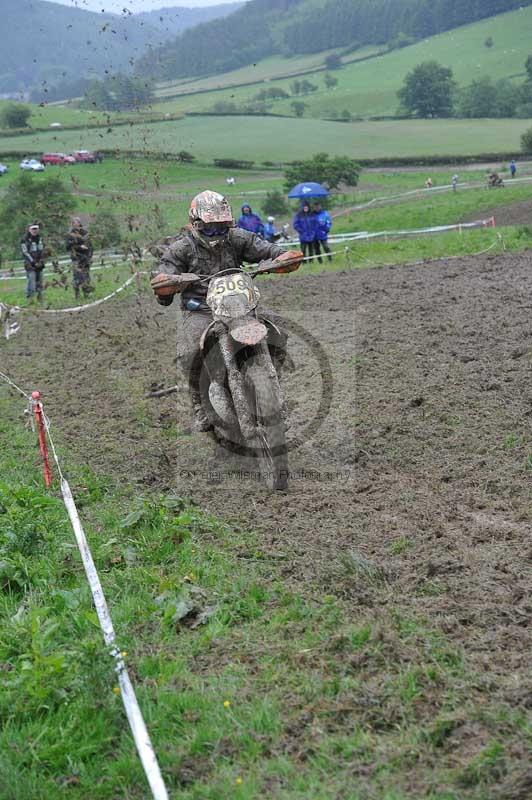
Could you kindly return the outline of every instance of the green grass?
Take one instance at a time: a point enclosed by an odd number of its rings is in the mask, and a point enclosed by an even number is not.
[[[326,88],[321,74],[309,74],[308,78],[320,88],[317,92],[302,98],[308,105],[305,115],[316,118],[332,117],[346,109],[355,117],[395,115],[399,104],[396,94],[408,72],[415,66],[423,61],[434,59],[453,70],[455,78],[460,86],[470,83],[473,78],[488,75],[494,79],[511,78],[523,79],[525,75],[524,64],[529,52],[529,32],[532,21],[532,7],[527,7],[455,29],[361,63],[350,63],[334,73],[339,83],[332,91]],[[282,68],[283,60],[269,59],[237,72],[216,76],[183,86],[183,90],[204,89],[226,86],[228,90],[171,99],[154,107],[160,111],[198,111],[210,109],[215,101],[224,100],[239,104],[247,102],[256,94],[260,86],[230,88],[232,84],[252,79],[255,74],[259,82],[265,77],[274,81],[274,86],[289,91],[292,80],[276,78],[276,68]],[[292,116],[291,98],[273,103],[272,111]],[[494,39],[494,46],[489,49],[483,44],[489,35]],[[371,54],[370,48],[353,54],[353,58]],[[325,53],[313,58],[323,60]],[[176,88],[161,90],[176,92]],[[308,62],[311,69],[315,62]]]
[[[325,149],[332,153],[359,158],[374,158],[470,155],[498,152],[520,152],[520,136],[530,125],[530,121],[513,119],[497,120],[399,120],[379,122],[340,123],[317,120],[244,117],[191,117],[183,120],[113,128],[109,130],[62,131],[4,138],[0,141],[0,149],[3,157],[10,152],[36,154],[49,150],[71,151],[80,147],[116,149],[123,152],[134,151],[176,153],[184,149],[190,151],[201,161],[230,157],[262,161],[284,162],[310,156]]]
[[[512,754],[497,742],[502,718],[506,740],[522,741],[527,731],[525,716],[476,693],[481,679],[441,633],[396,601],[393,612],[359,608],[355,620],[331,587],[326,597],[289,590],[279,575],[279,564],[266,558],[253,534],[232,530],[177,496],[139,495],[138,488],[92,472],[61,448],[62,427],[51,421],[102,580],[118,634],[171,796],[185,800],[254,800],[264,796],[277,800],[356,800],[459,797],[463,800],[480,800],[496,787],[512,764]],[[22,399],[0,388],[0,433],[7,444],[0,453],[0,664],[0,777],[3,800],[111,800],[118,796],[143,800],[148,792],[126,723],[110,658],[105,651],[72,532],[55,486],[49,493],[42,489],[35,436],[20,423]],[[475,751],[457,767],[453,733],[468,721],[481,726],[492,743]],[[381,584],[378,567],[356,557],[357,581],[369,580],[377,593]],[[185,606],[193,606],[192,618],[208,608],[205,624],[190,629],[181,616]]]

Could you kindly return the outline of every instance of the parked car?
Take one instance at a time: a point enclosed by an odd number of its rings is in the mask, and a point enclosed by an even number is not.
[[[8,167],[5,165],[1,163],[0,164],[0,175],[6,174],[8,171]]]
[[[44,165],[37,159],[32,158],[30,159],[23,159],[20,163],[20,168],[27,171],[37,171],[39,172],[44,171]]]
[[[41,162],[46,165],[58,165],[73,164],[77,160],[72,156],[68,156],[63,153],[44,153],[41,159]]]
[[[97,154],[93,152],[86,150],[79,150],[72,153],[72,155],[76,162],[83,163],[96,163],[98,159]]]

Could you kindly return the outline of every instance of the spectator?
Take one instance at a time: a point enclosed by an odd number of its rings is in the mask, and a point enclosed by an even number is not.
[[[43,285],[43,272],[45,264],[45,255],[43,238],[41,236],[39,224],[36,223],[29,225],[21,241],[21,246],[27,278],[26,296],[29,300],[36,294],[39,301],[42,301]]]
[[[322,264],[322,259],[320,255],[322,249],[327,255],[329,262],[333,261],[330,248],[328,244],[328,238],[329,232],[332,226],[332,220],[327,210],[323,209],[319,201],[315,201],[313,205],[313,211],[316,217],[316,228],[315,251],[318,256],[318,262]]]
[[[513,159],[512,159],[509,166],[511,175],[511,178],[514,178],[516,174],[517,169],[515,160]]]
[[[425,187],[428,189],[432,188],[433,186],[433,182],[431,178],[432,177],[428,177],[425,183]]]
[[[451,182],[452,188],[454,192],[456,192],[459,179],[459,178],[458,174],[454,174],[452,177]]]
[[[231,177],[226,178],[226,183],[228,186],[232,186],[235,185],[235,178],[231,176]]]
[[[238,227],[253,233],[263,236],[264,232],[264,226],[259,215],[253,213],[251,207],[247,204],[243,204],[241,211],[241,215],[237,223]]]
[[[268,242],[273,243],[277,241],[281,237],[281,233],[277,231],[275,225],[274,226],[275,218],[272,216],[268,216],[266,225],[264,227],[264,237]]]
[[[316,214],[312,213],[309,202],[304,201],[300,209],[295,215],[293,221],[293,226],[299,236],[301,248],[305,257],[314,255],[316,252],[316,241],[317,221]]]
[[[90,281],[90,269],[93,253],[93,249],[88,232],[83,226],[80,218],[73,218],[71,230],[69,232],[66,239],[66,249],[70,253],[72,264],[73,286],[76,300],[80,299],[80,288],[86,298],[93,290]]]

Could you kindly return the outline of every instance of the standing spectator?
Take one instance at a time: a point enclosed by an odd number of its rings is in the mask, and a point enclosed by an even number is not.
[[[314,255],[316,251],[316,242],[317,220],[316,215],[311,211],[310,204],[304,200],[300,210],[295,215],[293,221],[293,226],[299,236],[301,248],[305,257]]]
[[[45,255],[43,238],[41,236],[39,224],[36,223],[29,225],[21,241],[21,246],[27,278],[26,296],[29,300],[36,294],[39,301],[42,301],[43,285],[43,272],[45,264]]]
[[[316,254],[320,254],[322,249],[327,255],[329,262],[333,261],[330,248],[328,244],[328,236],[332,226],[332,221],[328,211],[322,208],[320,201],[316,200],[313,205],[313,211],[316,217],[316,231],[315,248]],[[322,259],[319,255],[318,262],[322,264]]]
[[[268,242],[273,243],[277,241],[281,237],[281,233],[277,232],[274,222],[275,222],[275,218],[272,216],[268,216],[266,225],[264,227],[264,237]]]
[[[252,210],[249,204],[243,204],[241,211],[241,215],[237,223],[237,226],[256,234],[263,236],[264,232],[264,226],[259,215],[252,212]]]
[[[515,160],[513,159],[512,159],[509,166],[511,175],[511,178],[514,178],[516,174],[517,169]]]
[[[90,281],[90,269],[93,253],[93,248],[89,238],[88,232],[83,226],[80,218],[73,218],[71,230],[69,232],[66,239],[66,249],[70,254],[72,263],[73,285],[76,300],[79,299],[81,289],[85,297],[93,291]]]
[[[433,186],[433,182],[431,177],[428,177],[425,183],[425,187],[430,190]]]
[[[454,174],[452,177],[451,181],[453,192],[456,192],[459,179],[459,178],[458,174]]]

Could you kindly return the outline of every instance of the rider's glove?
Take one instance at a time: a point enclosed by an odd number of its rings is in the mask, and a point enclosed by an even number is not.
[[[176,294],[181,292],[186,286],[199,280],[199,276],[192,273],[187,273],[174,275],[170,275],[165,273],[159,273],[151,279],[151,286],[159,302],[161,298],[173,297]],[[171,299],[169,303],[160,303],[166,305],[170,305]]]
[[[298,269],[304,257],[303,252],[294,250],[295,251],[290,250],[283,253],[274,260],[274,263],[278,263],[280,267],[276,272],[291,272]],[[285,267],[283,266],[284,262],[287,262]]]

